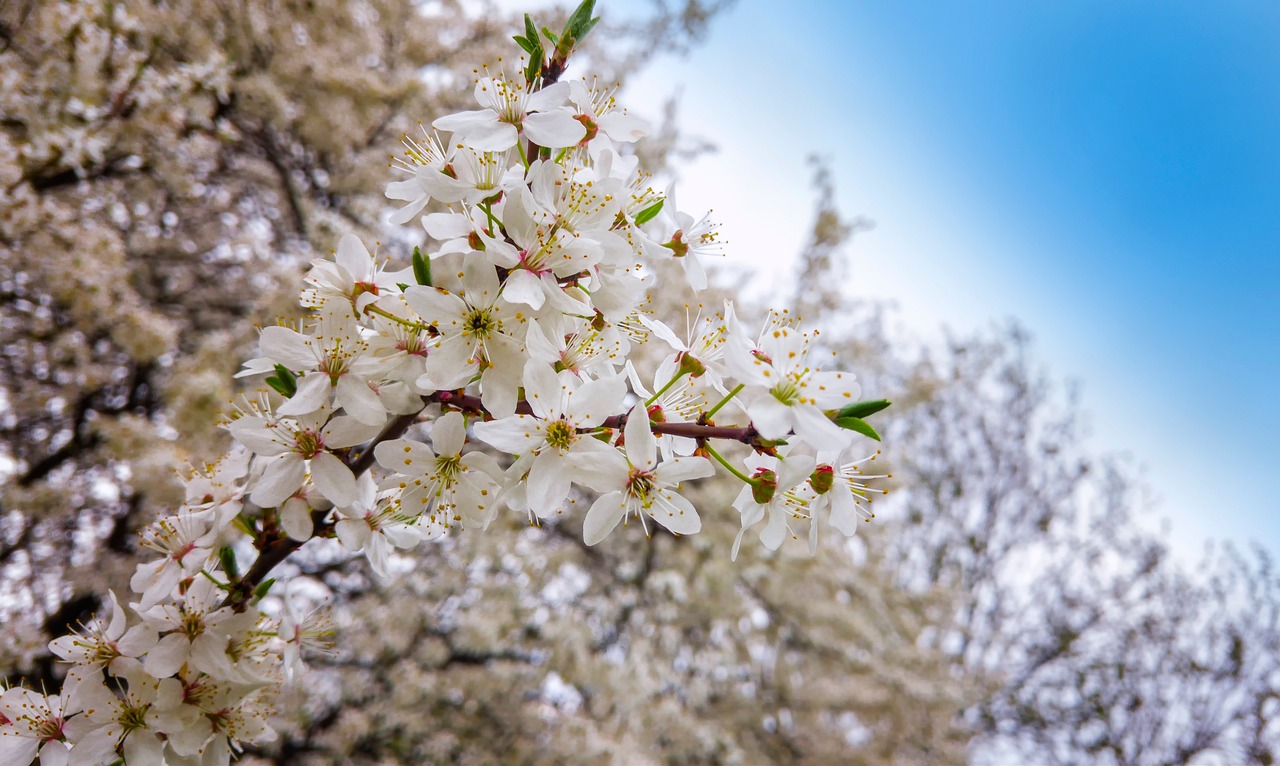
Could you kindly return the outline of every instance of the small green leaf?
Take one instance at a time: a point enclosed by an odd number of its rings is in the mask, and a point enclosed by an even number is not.
[[[585,34],[598,19],[592,20],[595,0],[584,0],[567,19],[564,33],[566,37],[571,36],[579,42]]]
[[[527,12],[524,16],[525,30],[525,38],[531,42],[538,44],[539,40],[537,28],[530,15]]]
[[[254,596],[259,600],[265,597],[275,582],[275,578],[270,578],[258,584],[254,590]]]
[[[576,40],[580,43],[600,20],[600,16],[595,18],[591,19],[577,30],[575,34]]]
[[[842,407],[839,412],[839,417],[844,417],[865,418],[888,407],[893,403],[888,400],[880,399],[882,400],[872,400],[862,401]]]
[[[860,418],[854,417],[840,417],[834,420],[836,425],[862,434],[877,441],[881,440],[880,436],[870,424]]]
[[[398,282],[396,284],[399,289],[402,293],[410,286],[406,283]]]
[[[525,52],[533,55],[538,46],[534,43],[529,42],[524,36],[514,36],[513,39]]]
[[[642,225],[650,221],[657,216],[663,207],[664,200],[660,199],[658,201],[640,211],[635,218],[636,225]]]
[[[542,34],[551,42],[553,46],[558,46],[560,38],[547,27],[543,27]]]
[[[415,246],[412,256],[412,263],[414,275],[416,280],[420,285],[429,286],[433,285],[430,263],[428,259],[422,255],[419,247]]]
[[[279,364],[275,365],[275,374],[266,379],[266,383],[279,393],[287,398],[291,398],[297,391],[297,376],[290,370]]]
[[[222,546],[218,552],[219,560],[221,567],[228,577],[234,580],[239,578],[239,569],[234,550],[229,546]]]

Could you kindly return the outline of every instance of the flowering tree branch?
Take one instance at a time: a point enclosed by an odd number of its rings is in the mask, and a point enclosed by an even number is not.
[[[734,504],[742,518],[732,558],[751,529],[772,550],[804,528],[812,553],[822,532],[853,533],[877,491],[859,437],[879,438],[865,419],[888,402],[859,402],[860,387],[851,373],[822,369],[811,349],[814,336],[778,312],[751,333],[730,304],[696,321],[682,337],[645,309],[662,261],[678,263],[688,289],[707,287],[705,259],[722,254],[715,224],[679,211],[672,192],[654,190],[629,146],[646,134],[645,123],[618,106],[611,91],[561,79],[570,55],[596,22],[586,0],[558,36],[528,23],[517,41],[530,57],[519,72],[480,70],[473,93],[480,108],[438,118],[419,138],[406,137],[401,180],[389,183],[385,196],[402,204],[391,222],[420,221],[433,245],[426,257],[416,248],[410,268],[392,273],[353,234],[341,238],[333,258],[314,262],[299,300],[310,312],[301,327],[267,326],[241,375],[267,384],[230,414],[225,427],[238,444],[222,459],[191,471],[181,507],[142,530],[142,545],[157,556],[135,570],[128,612],[113,596],[110,613],[50,645],[72,667],[61,696],[16,687],[0,694],[0,762],[55,762],[81,766],[175,762],[225,766],[242,744],[268,739],[269,697],[331,633],[322,612],[308,611],[288,587],[273,589],[272,571],[313,538],[335,538],[346,551],[363,554],[378,577],[392,578],[394,553],[460,530],[484,529],[505,509],[538,522],[571,506],[575,488],[595,495],[582,521],[582,545],[593,547],[633,517],[645,533],[696,534],[703,522],[682,486],[723,470],[744,484]],[[753,448],[745,463],[730,461],[712,444],[721,439]],[[257,555],[242,574],[237,553],[250,545]],[[429,429],[429,442],[406,435],[419,422]]]

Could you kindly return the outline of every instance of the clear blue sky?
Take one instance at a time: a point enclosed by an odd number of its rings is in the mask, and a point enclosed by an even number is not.
[[[904,323],[924,334],[943,324],[964,332],[1010,316],[1020,318],[1036,335],[1039,355],[1057,377],[1081,381],[1098,452],[1127,452],[1144,465],[1179,550],[1190,554],[1203,536],[1256,539],[1280,550],[1280,396],[1272,390],[1280,371],[1280,2],[1231,2],[837,3],[743,1],[714,24],[710,40],[686,59],[665,61],[636,81],[627,98],[653,114],[660,96],[682,88],[680,126],[719,145],[721,151],[683,171],[681,207],[711,206],[723,222],[733,258],[754,265],[766,279],[788,273],[779,255],[798,248],[812,207],[804,156],[815,151],[833,159],[843,212],[874,218],[879,226],[853,246],[853,294],[898,301]]]

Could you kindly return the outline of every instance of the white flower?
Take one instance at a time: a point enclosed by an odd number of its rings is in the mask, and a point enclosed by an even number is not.
[[[634,392],[645,402],[654,401],[647,407],[650,420],[657,423],[680,422],[695,422],[708,405],[706,388],[697,385],[688,372],[682,372],[675,356],[664,360],[655,371],[652,390],[643,384],[630,360],[626,364],[626,370]],[[697,446],[696,440],[688,437],[665,434],[657,439],[665,459],[676,455],[692,455]]]
[[[440,289],[413,285],[405,293],[407,302],[426,322],[435,326],[440,334],[429,350],[420,386],[443,390],[465,386],[479,372],[483,403],[492,414],[501,417],[514,412],[522,362],[524,326],[527,319],[499,295],[501,288],[494,268],[478,260],[472,258],[464,264],[462,296]]]
[[[164,634],[159,641],[146,655],[142,667],[155,678],[167,678],[176,674],[189,663],[192,668],[215,678],[242,682],[246,679],[234,666],[227,650],[233,636],[239,636],[253,629],[258,619],[257,612],[237,612],[230,607],[217,607],[225,594],[206,575],[194,578],[177,604],[161,604],[141,613],[144,620],[157,631]]]
[[[730,369],[746,387],[741,395],[746,410],[758,432],[766,439],[786,439],[792,432],[815,449],[841,449],[852,441],[851,432],[839,427],[824,414],[824,410],[843,406],[856,400],[861,389],[851,373],[817,371],[808,359],[808,336],[784,326],[769,328],[755,345],[738,332],[730,336],[733,347],[726,358]]]
[[[283,612],[277,634],[278,638],[284,643],[283,660],[287,677],[291,678],[305,669],[302,657],[304,651],[328,655],[334,654],[332,643],[335,632],[334,624],[328,609],[321,607],[302,612],[295,599],[285,597]]]
[[[331,300],[337,300],[350,305],[356,315],[361,314],[366,306],[374,302],[379,296],[397,290],[397,283],[406,281],[407,271],[387,272],[374,260],[361,240],[353,234],[345,234],[340,241],[333,260],[314,260],[305,280],[311,288],[303,291],[302,302],[304,306],[316,308],[324,306]]]
[[[263,328],[259,344],[264,357],[302,375],[293,396],[279,406],[277,411],[283,415],[307,415],[328,406],[331,400],[361,422],[380,427],[386,421],[387,409],[369,385],[369,374],[379,372],[382,366],[376,358],[366,354],[368,346],[355,319],[349,312],[324,309],[311,326],[309,335],[281,326]]]
[[[63,734],[69,718],[76,710],[69,702],[69,692],[74,683],[69,681],[63,694],[47,696],[21,687],[6,689],[0,696],[0,763],[21,766],[34,762],[38,755],[42,766],[63,766],[69,762],[69,752]]]
[[[177,515],[163,518],[143,528],[141,532],[141,546],[163,554],[162,558],[139,564],[130,582],[131,589],[141,595],[140,608],[146,609],[169,597],[181,581],[200,571],[211,560],[218,530],[211,527],[211,519],[206,515],[181,510]]]
[[[767,522],[760,534],[760,540],[769,550],[776,550],[781,544],[788,530],[787,518],[796,515],[796,510],[803,507],[803,500],[794,490],[812,475],[816,462],[813,457],[801,455],[779,458],[753,453],[744,461],[752,474],[753,483],[744,487],[732,505],[741,513],[741,528],[734,541],[731,556],[735,561],[746,531],[767,517]]]
[[[423,529],[415,523],[418,517],[402,510],[400,503],[378,498],[374,480],[366,472],[357,482],[357,495],[354,502],[339,510],[340,517],[335,526],[335,532],[343,547],[352,552],[363,551],[374,571],[383,579],[391,576],[389,559],[392,548],[408,549],[417,545],[424,538]],[[443,531],[432,527],[430,539],[441,536]]]
[[[527,399],[534,415],[520,414],[474,425],[475,436],[496,448],[510,454],[532,453],[536,455],[529,468],[526,488],[528,504],[539,517],[544,517],[555,511],[567,497],[574,481],[585,481],[616,453],[615,449],[589,434],[623,403],[625,385],[620,375],[579,384],[571,373],[556,374],[549,366],[531,361],[526,368],[524,377]]]
[[[625,143],[633,143],[648,134],[648,126],[645,120],[631,115],[618,107],[613,90],[600,89],[594,80],[589,87],[584,81],[570,81],[569,86],[569,98],[574,107],[575,118],[587,129],[581,143],[593,142],[601,132],[610,140]]]
[[[593,503],[584,520],[584,540],[587,545],[596,545],[620,522],[632,514],[639,518],[647,537],[650,533],[644,518],[648,516],[675,534],[684,535],[696,533],[702,528],[700,518],[693,505],[676,491],[682,481],[710,476],[715,469],[706,458],[681,457],[657,463],[657,442],[652,431],[647,411],[642,403],[636,405],[630,413],[624,430],[626,458],[615,452],[616,459],[605,461],[587,483],[597,491],[606,492]]]
[[[719,238],[718,225],[711,221],[709,213],[696,221],[689,215],[677,210],[674,185],[666,191],[664,206],[658,219],[649,226],[662,233],[652,238],[660,247],[650,249],[651,257],[658,257],[664,248],[670,257],[674,257],[681,265],[691,288],[696,291],[705,290],[708,284],[703,258],[709,256],[723,256],[723,245]]]
[[[208,516],[211,528],[221,531],[243,508],[243,496],[246,490],[243,481],[248,472],[251,453],[242,447],[236,445],[227,454],[216,460],[193,469],[184,479],[186,508],[195,516]]]
[[[473,95],[483,109],[458,113],[437,119],[432,124],[435,129],[450,131],[471,146],[484,151],[500,151],[513,147],[522,135],[538,145],[553,148],[575,146],[586,134],[586,128],[563,106],[569,94],[568,83],[560,82],[530,93],[523,83],[510,81],[503,77],[495,78],[486,76],[477,81]]]
[[[456,519],[464,519],[468,526],[485,528],[495,515],[500,486],[493,476],[500,472],[492,456],[477,452],[462,455],[466,440],[465,422],[461,413],[451,412],[438,418],[432,423],[431,438],[434,450],[423,443],[407,439],[399,439],[378,444],[374,454],[381,466],[397,474],[384,484],[384,488],[395,487],[401,489],[400,502],[405,513],[429,516],[446,529]]]
[[[71,766],[98,766],[116,753],[123,755],[126,764],[162,764],[165,739],[171,734],[176,734],[195,722],[175,712],[181,707],[182,684],[175,678],[155,679],[139,669],[127,669],[115,681],[125,681],[119,694],[106,686],[100,674],[89,674],[78,680],[74,694],[77,703],[84,712],[69,721],[65,728],[68,740],[75,743],[70,760]]]
[[[558,371],[568,371],[580,377],[584,375],[609,375],[615,372],[617,365],[623,363],[625,338],[617,329],[603,322],[600,327],[573,317],[566,331],[544,331],[541,322],[529,322],[526,343],[530,359],[552,366]]]
[[[338,505],[350,504],[355,498],[355,478],[350,468],[328,450],[350,447],[366,441],[376,435],[378,428],[361,422],[352,417],[340,416],[330,419],[325,411],[294,418],[279,418],[260,415],[246,415],[232,422],[228,427],[234,438],[268,460],[264,471],[250,495],[251,501],[262,507],[274,507],[280,505],[302,487],[309,468],[314,485],[324,497]]]
[[[409,173],[412,177],[406,180],[389,183],[384,194],[389,199],[404,201],[408,203],[390,216],[389,222],[394,225],[406,224],[433,199],[448,203],[461,200],[472,186],[460,178],[452,161],[456,145],[444,145],[435,134],[427,134],[424,128],[424,138],[421,142],[405,135],[402,141],[406,149],[402,157],[395,158],[395,164],[398,169]]]
[[[154,647],[158,639],[157,631],[149,625],[141,623],[127,629],[126,613],[119,604],[114,593],[108,591],[112,611],[110,621],[104,624],[100,617],[96,617],[79,631],[57,638],[50,642],[49,649],[62,660],[81,666],[95,668],[108,668],[117,675],[129,661],[134,661]]]

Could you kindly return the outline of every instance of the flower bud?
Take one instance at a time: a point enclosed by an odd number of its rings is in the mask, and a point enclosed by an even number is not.
[[[755,502],[762,505],[769,503],[775,495],[777,487],[777,477],[774,471],[762,468],[758,470],[752,478],[752,497]]]
[[[818,465],[809,478],[809,482],[814,491],[820,495],[825,494],[832,489],[834,481],[834,471],[832,465]]]
[[[678,356],[680,374],[688,374],[695,378],[702,376],[706,371],[705,365],[687,352],[680,352]]]

